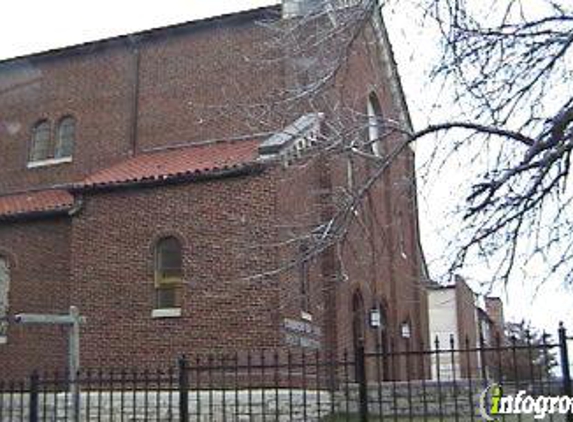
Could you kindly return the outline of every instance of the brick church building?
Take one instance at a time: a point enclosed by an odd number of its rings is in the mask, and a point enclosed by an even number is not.
[[[307,79],[328,68],[324,49],[312,61],[320,70],[305,68],[310,56],[298,57],[282,43],[272,43],[279,27],[303,21],[304,2],[285,1],[280,5],[235,13],[0,61],[0,377],[22,377],[33,368],[50,369],[66,367],[66,330],[56,326],[20,326],[13,320],[16,313],[67,313],[70,306],[77,306],[87,322],[81,327],[81,359],[84,367],[172,365],[178,355],[269,349],[308,349],[334,356],[364,340],[368,349],[378,342],[402,350],[408,342],[427,342],[428,330],[424,264],[419,241],[413,150],[409,147],[398,150],[402,136],[382,136],[382,120],[409,127],[409,117],[379,9],[371,12],[347,44],[347,55],[317,93],[309,97]],[[342,25],[355,8],[347,6],[311,23],[313,37],[326,25]],[[356,134],[357,145],[345,149],[342,134],[352,115],[365,118],[366,126]],[[368,190],[361,190],[391,151],[400,151]],[[370,328],[370,317],[378,314],[382,327]]]

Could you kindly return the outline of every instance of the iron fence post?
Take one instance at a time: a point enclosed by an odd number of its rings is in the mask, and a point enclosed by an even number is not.
[[[479,356],[480,364],[481,368],[480,368],[482,380],[484,387],[487,386],[488,382],[487,360],[486,358],[485,341],[482,333],[480,330],[479,337]]]
[[[39,409],[39,402],[38,398],[39,392],[39,378],[38,373],[35,369],[30,377],[30,386],[29,409],[29,422],[39,422],[39,417],[38,413]]]
[[[367,388],[366,367],[365,356],[364,343],[360,342],[357,348],[356,365],[357,381],[358,385],[359,401],[359,406],[360,422],[368,422],[368,393]]]
[[[567,340],[567,334],[563,322],[560,322],[558,331],[559,335],[559,340],[561,363],[563,387],[563,394],[572,397],[572,388],[570,372],[570,365],[568,353]],[[566,418],[568,422],[573,422],[573,413],[569,412]]]
[[[188,367],[188,362],[186,356],[183,355],[179,358],[178,363],[178,371],[179,407],[180,422],[189,422],[189,390]]]

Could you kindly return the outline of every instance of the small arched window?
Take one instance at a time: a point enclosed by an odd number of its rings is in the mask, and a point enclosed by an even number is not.
[[[75,140],[76,124],[76,119],[71,116],[66,116],[59,121],[57,132],[57,141],[55,150],[54,154],[54,158],[66,158],[72,156],[73,148]]]
[[[380,143],[382,115],[380,104],[375,93],[371,93],[368,98],[367,108],[368,128],[368,143],[373,154],[377,156],[381,156],[381,141]]]
[[[10,274],[9,261],[4,257],[0,255],[0,344],[6,342],[7,338],[7,331],[8,325],[5,318],[8,314],[8,309],[9,305],[8,300],[9,296]]]
[[[180,307],[180,292],[183,278],[182,263],[182,249],[181,244],[177,238],[171,236],[160,239],[157,243],[155,249],[155,275],[156,297],[156,305],[157,309],[170,308],[176,308]]]
[[[51,142],[51,130],[50,123],[46,120],[41,120],[35,124],[32,130],[32,140],[29,158],[31,162],[46,160],[50,158]]]

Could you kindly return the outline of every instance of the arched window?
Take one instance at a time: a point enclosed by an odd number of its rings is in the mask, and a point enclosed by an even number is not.
[[[157,309],[170,308],[176,308],[180,307],[180,292],[183,278],[182,263],[182,248],[178,239],[174,237],[165,237],[158,241],[155,248],[155,269],[156,305]]]
[[[8,298],[10,279],[10,273],[9,264],[8,260],[4,257],[0,256],[0,344],[6,342],[7,336],[7,329],[8,325],[4,317],[8,316]]]
[[[377,156],[381,156],[381,141],[380,143],[382,115],[380,105],[376,94],[371,93],[368,98],[367,108],[368,128],[368,140],[372,153]]]
[[[364,327],[365,317],[364,302],[361,294],[359,290],[356,290],[352,297],[352,321],[353,341],[353,345],[355,353],[356,353],[358,346],[364,344],[365,336],[365,331]]]
[[[310,286],[309,282],[310,270],[310,265],[308,253],[308,245],[304,242],[299,248],[299,258],[300,286],[300,303],[301,311],[307,313],[310,311]]]
[[[41,120],[35,124],[32,130],[32,140],[30,152],[30,161],[32,162],[45,160],[50,158],[51,148],[51,130],[50,123],[46,120]]]
[[[75,140],[76,123],[76,119],[71,116],[66,116],[60,120],[58,127],[57,134],[57,141],[55,150],[54,154],[54,158],[64,158],[72,156],[73,148]]]
[[[378,349],[381,354],[385,357],[390,352],[389,335],[389,325],[387,307],[383,303],[379,303],[378,307],[380,314],[379,342]],[[389,359],[382,359],[382,378],[384,381],[388,381],[392,380],[391,372],[391,368],[389,364]]]

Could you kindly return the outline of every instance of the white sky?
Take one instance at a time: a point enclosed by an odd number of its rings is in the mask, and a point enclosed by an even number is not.
[[[209,1],[191,0],[107,0],[89,1],[67,0],[12,0],[3,2],[0,20],[0,59],[4,59],[133,32],[277,3],[277,0],[213,0]],[[402,8],[387,21],[404,84],[415,123],[424,122],[428,113],[425,109],[432,102],[420,98],[420,91],[428,97],[440,95],[426,84],[424,72],[437,56],[436,42],[428,38],[426,33],[417,26],[414,18]],[[557,280],[550,286],[544,287],[533,301],[533,287],[524,280],[524,284],[516,281],[506,294],[499,292],[506,303],[507,315],[513,319],[526,318],[554,333],[559,319],[573,321],[573,295],[560,289]],[[433,209],[431,204],[451,202],[453,186],[441,185],[437,188],[421,193],[420,208],[425,254],[431,257],[433,250],[444,244],[431,225],[442,210]],[[470,273],[465,275],[478,280],[484,276],[478,271],[474,274]],[[401,7],[408,3],[397,2]]]

